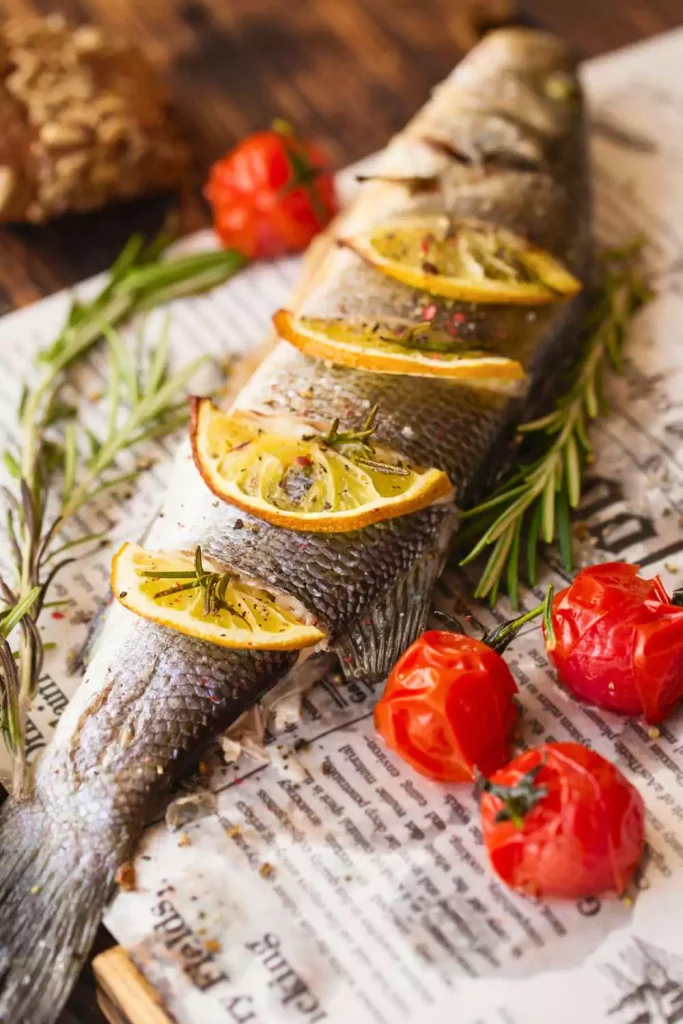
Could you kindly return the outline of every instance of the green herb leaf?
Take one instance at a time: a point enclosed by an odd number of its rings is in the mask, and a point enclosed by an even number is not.
[[[7,638],[13,630],[29,612],[39,597],[41,592],[41,587],[34,587],[12,607],[4,611],[0,617],[0,636]]]
[[[366,466],[376,472],[398,476],[410,476],[410,470],[401,464],[385,462],[374,457],[375,451],[371,439],[377,428],[378,405],[374,405],[371,409],[363,426],[359,429],[354,428],[344,431],[339,431],[340,419],[334,420],[328,432],[322,436],[312,435],[305,439],[317,439],[322,447],[336,449],[359,466]]]
[[[236,575],[229,571],[222,573],[216,573],[205,569],[203,565],[201,547],[197,546],[194,557],[194,571],[144,571],[140,574],[144,577],[159,580],[164,579],[185,580],[189,582],[182,583],[178,582],[172,587],[156,592],[155,597],[160,598],[171,596],[179,592],[197,589],[202,589],[204,597],[204,603],[203,612],[205,616],[215,614],[222,609],[226,609],[242,618],[245,618],[226,602],[227,588],[231,580],[235,579]]]
[[[3,459],[6,467],[11,476],[15,479],[21,479],[21,468],[17,460],[9,450],[5,450],[3,454]]]
[[[59,545],[58,538],[64,524],[105,491],[134,479],[141,470],[124,471],[116,464],[121,454],[148,439],[169,433],[187,418],[180,406],[187,382],[200,361],[168,377],[168,323],[144,373],[143,361],[126,349],[115,329],[132,315],[179,296],[199,293],[228,279],[245,264],[245,257],[231,249],[164,258],[169,239],[165,233],[147,246],[139,234],[130,238],[115,262],[105,284],[91,301],[73,301],[57,338],[38,356],[40,375],[35,388],[23,387],[19,404],[20,434],[18,456],[6,451],[3,457],[9,473],[19,481],[18,493],[10,496],[11,511],[7,518],[9,549],[14,559],[16,593],[0,578],[0,593],[9,606],[0,619],[0,667],[2,729],[15,758],[17,790],[22,791],[27,779],[26,730],[28,710],[37,688],[44,647],[35,621],[44,605],[45,594],[55,576],[69,560],[55,561],[59,553],[102,536],[93,533]],[[76,421],[74,408],[61,398],[69,373],[104,336],[110,352],[105,400],[108,405],[108,426],[102,439]],[[22,631],[17,664],[5,639],[20,622]],[[56,499],[61,503],[56,518],[46,525],[45,510]]]
[[[480,578],[474,595],[495,600],[501,580],[505,579],[511,599],[518,600],[518,569],[520,544],[524,541],[526,552],[526,574],[531,585],[535,584],[540,541],[550,544],[558,540],[563,563],[568,570],[574,562],[570,510],[578,506],[581,499],[583,455],[591,450],[586,425],[603,411],[602,380],[606,367],[620,367],[625,330],[630,319],[650,294],[631,262],[639,248],[631,245],[625,255],[611,253],[603,258],[603,275],[585,324],[585,341],[581,352],[568,376],[566,387],[549,413],[520,427],[521,445],[516,467],[493,495],[463,514],[469,539],[478,532],[479,538],[470,549],[462,552],[460,565],[470,564],[490,547],[491,551]]]

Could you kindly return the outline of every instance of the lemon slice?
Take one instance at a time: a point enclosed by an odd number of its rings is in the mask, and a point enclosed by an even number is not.
[[[581,283],[557,260],[547,252],[508,230],[488,222],[472,219],[452,219],[442,214],[398,220],[342,240],[342,244],[351,248],[372,265],[387,275],[415,288],[437,295],[476,303],[545,304],[573,296],[581,289]]]
[[[308,355],[366,371],[419,376],[435,376],[468,381],[514,381],[525,377],[520,361],[455,344],[452,339],[429,336],[429,324],[419,324],[412,327],[378,329],[378,324],[296,316],[284,308],[275,314],[274,321],[278,334]]]
[[[421,469],[401,459],[394,451],[369,443],[374,429],[374,409],[363,430],[339,433],[338,423],[326,432],[301,419],[263,416],[248,412],[222,413],[207,399],[194,399],[191,433],[196,464],[206,483],[217,496],[265,520],[289,529],[316,532],[345,532],[423,508],[453,493],[448,475],[437,469]]]
[[[324,633],[314,625],[308,613],[294,600],[268,590],[255,581],[228,572],[200,554],[199,548],[194,554],[175,551],[148,551],[139,546],[127,543],[114,555],[111,578],[112,590],[118,601],[139,616],[186,635],[227,648],[279,650],[298,649],[314,645],[324,639]]]

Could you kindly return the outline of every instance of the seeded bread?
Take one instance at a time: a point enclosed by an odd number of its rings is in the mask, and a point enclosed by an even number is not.
[[[59,14],[43,17],[19,17],[0,22],[0,222],[21,221],[44,222],[69,211],[84,211],[151,192],[177,187],[186,173],[190,154],[171,124],[165,91],[142,55],[93,26],[70,27]]]

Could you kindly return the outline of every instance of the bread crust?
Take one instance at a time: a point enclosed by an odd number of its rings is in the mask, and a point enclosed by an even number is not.
[[[166,91],[141,53],[92,25],[71,26],[60,16],[10,18],[0,25],[0,222],[19,221],[44,222],[67,212],[92,210],[109,203],[175,187],[184,179],[189,165],[189,150],[173,126]]]

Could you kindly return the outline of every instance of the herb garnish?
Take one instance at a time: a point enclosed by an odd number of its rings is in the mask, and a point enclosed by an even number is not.
[[[140,573],[144,577],[158,579],[188,580],[188,582],[174,586],[154,594],[155,599],[171,596],[179,592],[201,588],[204,594],[204,603],[203,614],[207,616],[215,614],[224,609],[244,617],[229,606],[226,601],[226,592],[230,581],[238,578],[235,573],[228,571],[221,573],[213,572],[204,568],[202,561],[201,547],[197,546],[194,558],[194,569],[187,571],[169,571],[165,572],[147,571]]]
[[[640,307],[652,297],[633,264],[633,257],[641,248],[640,242],[624,249],[605,252],[602,257],[603,273],[585,326],[587,340],[568,378],[568,385],[552,412],[518,428],[522,443],[517,460],[517,468],[510,473],[492,496],[461,516],[466,523],[462,539],[480,537],[460,564],[467,565],[487,549],[492,548],[474,595],[495,602],[501,582],[505,576],[511,603],[517,606],[522,542],[526,549],[526,575],[531,585],[536,583],[538,550],[541,541],[550,544],[557,538],[563,566],[570,572],[573,565],[571,510],[578,506],[581,496],[583,467],[591,458],[592,445],[588,437],[588,425],[604,410],[603,377],[609,366],[620,372],[625,331],[630,320]]]
[[[366,466],[374,471],[390,475],[401,476],[410,476],[410,470],[402,465],[384,462],[374,458],[375,449],[370,440],[377,428],[378,405],[374,405],[371,410],[362,428],[339,431],[340,419],[336,418],[333,422],[328,432],[319,439],[322,446],[339,450],[346,449],[343,453],[358,465]]]
[[[445,338],[433,333],[432,325],[428,320],[414,325],[401,332],[397,331],[377,335],[380,340],[403,347],[420,351],[451,354],[463,349],[463,342],[452,339]]]
[[[120,253],[102,290],[90,302],[75,300],[55,342],[38,355],[39,378],[35,387],[24,386],[18,408],[19,434],[16,446],[4,453],[5,465],[16,482],[16,488],[2,487],[7,504],[6,525],[15,578],[12,586],[0,575],[0,595],[8,606],[0,616],[0,726],[15,763],[15,795],[22,796],[31,790],[26,751],[26,722],[41,671],[44,647],[36,623],[55,575],[73,558],[61,556],[77,546],[102,539],[103,534],[88,534],[60,544],[58,538],[64,526],[99,494],[134,478],[142,468],[110,475],[120,455],[145,440],[171,432],[186,419],[183,392],[199,361],[170,376],[168,365],[168,336],[166,328],[157,346],[137,360],[127,352],[115,328],[130,316],[175,298],[204,291],[226,280],[245,264],[244,256],[232,249],[162,259],[169,237],[162,236],[149,245],[135,234]],[[109,410],[107,433],[102,439],[77,423],[78,410],[64,399],[70,373],[104,336],[110,353],[106,400]],[[22,627],[17,658],[6,638],[17,623]]]

